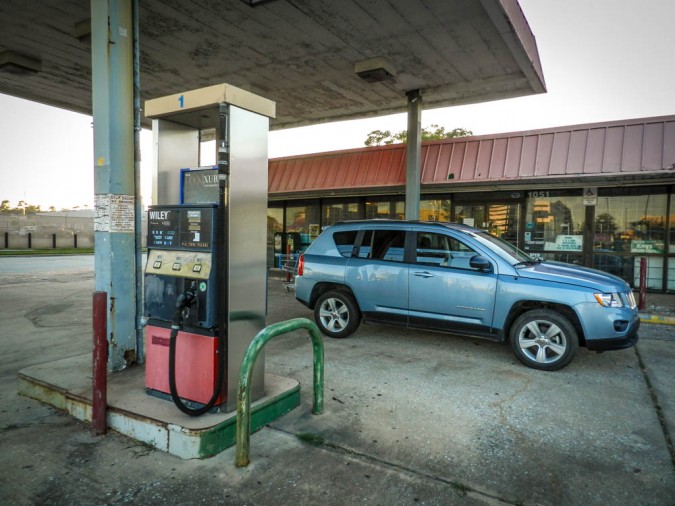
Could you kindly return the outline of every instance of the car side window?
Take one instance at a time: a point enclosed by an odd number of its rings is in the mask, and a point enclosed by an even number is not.
[[[416,257],[416,262],[420,264],[467,269],[471,269],[470,264],[470,259],[477,254],[473,249],[462,242],[452,237],[442,234],[423,232],[417,232]]]
[[[405,231],[401,230],[391,230],[375,229],[375,230],[365,230],[357,255],[361,258],[377,259],[395,262],[404,262]]]
[[[450,237],[439,234],[423,232],[417,232],[416,262],[419,264],[448,266],[451,258]]]
[[[343,231],[339,232],[335,232],[333,235],[333,238],[339,253],[344,257],[351,257],[353,252],[355,240],[356,240],[357,232],[355,231]]]

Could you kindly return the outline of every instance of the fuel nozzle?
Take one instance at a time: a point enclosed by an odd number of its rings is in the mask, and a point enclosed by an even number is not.
[[[188,289],[176,299],[176,310],[182,310],[191,306],[194,302],[196,295],[196,282],[193,281]]]
[[[196,282],[192,281],[189,288],[185,290],[182,294],[177,297],[175,307],[176,311],[175,312],[173,321],[174,325],[182,325],[183,315],[185,311],[190,309],[190,307],[194,304],[196,297]]]

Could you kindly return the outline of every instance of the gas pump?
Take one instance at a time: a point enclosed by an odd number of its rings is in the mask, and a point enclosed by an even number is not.
[[[222,403],[225,344],[219,330],[217,309],[218,305],[217,270],[213,255],[216,250],[217,206],[182,205],[178,206],[151,206],[148,212],[148,259],[145,272],[145,314],[147,318],[146,385],[148,393],[165,398],[169,395],[179,409],[189,415],[196,416],[203,414]]]
[[[197,416],[214,411],[233,411],[236,407],[236,390],[241,360],[252,339],[265,326],[266,306],[267,136],[270,117],[274,117],[275,103],[244,90],[223,84],[148,101],[145,106],[146,116],[153,119],[157,166],[153,186],[153,205],[148,210],[147,260],[144,279],[144,310],[146,319],[146,391],[151,395],[172,400],[179,409],[188,415]],[[261,355],[253,372],[252,395],[254,400],[264,395],[264,359]],[[201,167],[202,141],[215,139],[216,165]]]

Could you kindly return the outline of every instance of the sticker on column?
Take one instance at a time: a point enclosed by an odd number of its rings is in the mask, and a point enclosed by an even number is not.
[[[95,196],[95,209],[94,228],[95,232],[108,232],[133,233],[135,228],[134,211],[134,196],[130,195],[100,194]]]

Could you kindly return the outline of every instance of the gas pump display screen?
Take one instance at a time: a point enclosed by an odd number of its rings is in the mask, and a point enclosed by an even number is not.
[[[147,248],[165,249],[210,250],[214,239],[214,223],[216,207],[188,207],[178,206],[174,207],[164,206],[154,206],[149,209],[148,216],[148,233]]]
[[[211,249],[211,241],[213,209],[182,209],[180,217],[180,247],[192,249]]]

